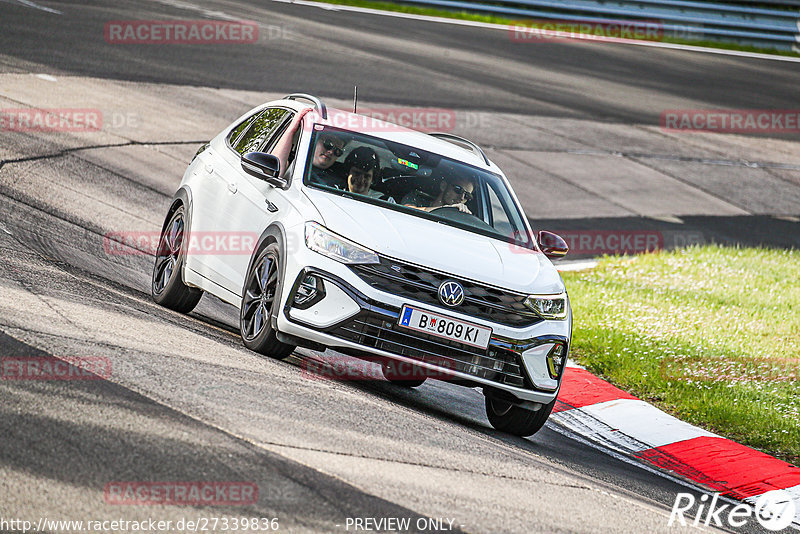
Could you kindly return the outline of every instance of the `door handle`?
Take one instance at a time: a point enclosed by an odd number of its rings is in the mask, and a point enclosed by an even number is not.
[[[238,190],[238,187],[236,183],[230,182],[229,182],[227,187],[230,192],[235,194]]]
[[[206,163],[205,166],[205,171],[210,174],[211,173],[213,172],[214,168],[212,164],[208,163]]]

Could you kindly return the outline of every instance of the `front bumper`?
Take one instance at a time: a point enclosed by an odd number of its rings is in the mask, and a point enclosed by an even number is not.
[[[277,325],[280,332],[358,356],[376,356],[405,362],[429,371],[426,375],[467,385],[484,387],[495,393],[502,391],[522,401],[547,404],[556,397],[563,371],[554,379],[547,365],[548,354],[557,342],[564,345],[563,361],[565,362],[570,343],[571,319],[560,321],[542,321],[524,328],[515,328],[487,321],[455,311],[432,308],[430,304],[383,292],[368,284],[346,266],[307,250],[301,250],[288,258],[284,276],[284,288]],[[488,348],[481,349],[408,330],[397,325],[403,303],[445,314],[458,319],[491,327],[493,331]],[[309,306],[295,307],[294,298],[301,283],[309,274],[321,279],[325,289],[324,296]]]

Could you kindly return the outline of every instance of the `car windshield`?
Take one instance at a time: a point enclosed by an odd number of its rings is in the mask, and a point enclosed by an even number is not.
[[[390,209],[443,222],[470,231],[532,249],[533,242],[520,212],[501,177],[491,172],[414,147],[350,131],[316,125],[304,177],[305,185]]]

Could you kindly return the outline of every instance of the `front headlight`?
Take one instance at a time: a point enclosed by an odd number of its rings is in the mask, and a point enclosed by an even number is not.
[[[345,238],[333,233],[318,223],[314,222],[307,222],[305,226],[305,242],[307,247],[312,250],[342,263],[349,264],[366,264],[379,263],[379,258],[374,252]]]
[[[529,308],[545,319],[565,319],[567,314],[567,293],[562,293],[555,295],[532,295],[527,298],[524,303]]]

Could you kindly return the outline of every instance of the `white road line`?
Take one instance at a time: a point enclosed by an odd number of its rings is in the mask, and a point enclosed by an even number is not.
[[[28,0],[1,0],[10,3],[16,2],[23,5],[27,7],[38,9],[47,12],[60,15],[64,14],[61,11],[54,9],[38,5],[32,1]]]
[[[800,63],[800,58],[796,57],[732,50],[687,45],[630,39],[612,38],[590,35],[583,37],[577,37],[568,33],[546,30],[536,30],[539,34],[578,41],[595,41],[694,52],[759,59],[788,62]],[[301,5],[336,11],[346,11],[371,14],[447,24],[499,30],[509,32],[511,27],[506,25],[473,21],[389,11],[337,4],[331,4],[306,0],[271,0],[275,2]]]
[[[579,261],[560,263],[562,262],[555,263],[554,265],[559,272],[577,271],[593,269],[598,265],[598,261],[590,260],[585,261]]]
[[[241,17],[235,17],[221,11],[210,10],[205,8],[188,2],[184,2],[180,0],[156,0],[157,2],[168,6],[197,12],[210,19],[214,19],[232,21],[241,21]]]

